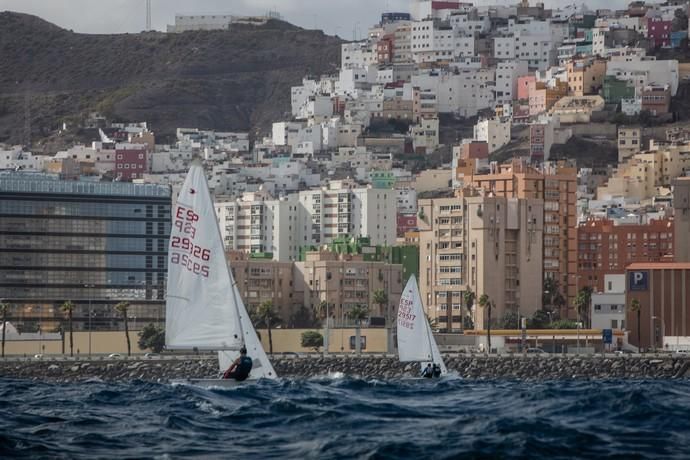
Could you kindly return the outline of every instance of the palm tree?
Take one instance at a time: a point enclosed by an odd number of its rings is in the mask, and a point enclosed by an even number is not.
[[[367,318],[369,314],[368,308],[360,305],[355,305],[348,313],[349,318],[355,321],[356,330],[355,341],[355,347],[357,354],[361,354],[361,321]]]
[[[74,304],[70,300],[66,300],[61,306],[61,310],[67,314],[68,318],[68,322],[70,342],[70,356],[73,356],[74,347],[73,336],[73,316]]]
[[[382,289],[374,291],[372,298],[373,302],[379,306],[379,311],[383,314],[385,314],[386,324],[390,323],[389,312],[387,306],[388,302],[388,298],[387,293]],[[384,310],[384,305],[386,305],[385,313]]]
[[[468,313],[468,316],[471,316],[472,308],[476,299],[476,296],[474,292],[469,288],[463,293],[463,297],[464,303]],[[464,320],[462,326],[464,330]]]
[[[123,316],[124,322],[126,340],[128,353],[128,356],[131,356],[131,343],[129,335],[128,320],[128,310],[130,306],[129,302],[123,301],[115,305],[115,309]]]
[[[491,311],[493,306],[492,302],[487,294],[482,294],[478,302],[479,306],[487,309],[488,320],[487,325],[487,338],[488,352],[491,353]]]
[[[589,309],[591,301],[592,287],[586,286],[581,289],[573,301],[573,306],[576,308],[578,317],[578,322],[584,319],[585,326],[590,327],[587,319],[589,315],[586,313]]]
[[[267,329],[269,341],[269,353],[273,354],[272,333],[272,327],[280,323],[280,319],[276,312],[272,301],[268,300],[260,304],[257,310],[256,316],[259,323],[265,325]]]
[[[642,351],[641,342],[641,305],[639,299],[633,299],[630,306],[630,310],[637,313],[637,333],[638,347],[638,351]]]
[[[5,356],[5,346],[6,334],[7,314],[10,306],[3,301],[0,301],[0,313],[2,316],[2,358],[6,357]]]

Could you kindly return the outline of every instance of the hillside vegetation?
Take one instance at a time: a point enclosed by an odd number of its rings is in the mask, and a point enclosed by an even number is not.
[[[30,114],[32,141],[49,136],[64,121],[76,122],[91,110],[99,110],[115,120],[148,121],[158,136],[170,137],[179,126],[224,130],[258,131],[290,112],[290,87],[300,83],[304,75],[330,73],[337,70],[340,57],[340,40],[317,31],[301,29],[281,21],[271,21],[263,26],[237,26],[228,31],[198,31],[175,34],[148,32],[138,34],[92,35],[73,33],[30,15],[2,11],[0,20],[0,142],[21,142],[24,138],[26,114]]]

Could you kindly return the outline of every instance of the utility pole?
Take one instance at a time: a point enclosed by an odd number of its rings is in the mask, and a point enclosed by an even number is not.
[[[146,0],[146,31],[150,31],[151,29],[151,0]]]
[[[31,146],[31,93],[27,90],[25,94],[24,101],[24,132],[23,139],[24,145],[27,150],[30,150]]]

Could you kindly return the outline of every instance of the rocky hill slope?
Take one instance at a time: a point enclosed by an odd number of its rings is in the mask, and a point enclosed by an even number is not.
[[[305,30],[280,21],[271,21],[263,26],[237,26],[228,31],[198,31],[175,34],[149,32],[137,34],[91,35],[73,33],[30,15],[2,11],[0,20],[0,142],[21,142],[26,136],[26,118],[31,119],[31,136],[33,141],[48,136],[65,120],[75,122],[91,110],[99,110],[116,120],[149,121],[158,135],[169,136],[180,126],[227,130],[255,131],[264,128],[290,110],[290,87],[299,84],[304,75],[330,73],[337,70],[340,57],[340,40],[317,31]]]

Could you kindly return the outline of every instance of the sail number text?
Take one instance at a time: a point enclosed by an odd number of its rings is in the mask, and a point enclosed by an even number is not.
[[[171,239],[171,244],[172,248],[188,251],[191,256],[195,257],[200,258],[204,261],[210,260],[210,250],[206,249],[194,244],[190,239],[185,237],[173,236]]]
[[[179,206],[176,211],[174,225],[176,229],[180,232],[190,236],[192,238],[194,238],[196,234],[196,229],[194,224],[199,221],[199,215],[192,210]]]
[[[201,261],[210,261],[211,250],[194,244],[193,240],[196,235],[196,231],[195,224],[200,220],[200,216],[193,210],[179,205],[175,213],[174,227],[181,233],[189,236],[171,236],[171,246],[172,252],[170,256],[170,262],[184,267],[189,271],[207,278],[209,277],[210,270],[209,266],[203,264]]]
[[[414,329],[414,323],[416,316],[413,312],[413,303],[411,300],[403,298],[400,303],[398,311],[398,325],[410,329]]]
[[[192,259],[186,254],[172,253],[170,259],[172,263],[177,264],[184,266],[187,270],[199,275],[206,277],[210,276],[209,275],[209,267],[196,262]]]

